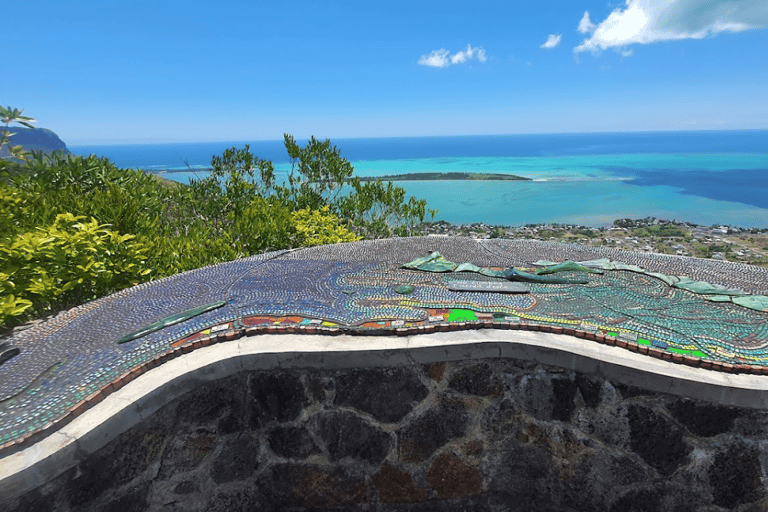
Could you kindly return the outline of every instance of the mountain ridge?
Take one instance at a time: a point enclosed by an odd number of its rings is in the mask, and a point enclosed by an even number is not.
[[[23,150],[28,152],[37,151],[41,151],[47,155],[55,151],[62,151],[67,154],[71,154],[66,145],[55,132],[45,128],[30,128],[18,126],[0,127],[0,132],[9,132],[13,134],[10,138],[10,146],[22,146]],[[10,152],[6,145],[0,148],[0,158],[10,158]]]

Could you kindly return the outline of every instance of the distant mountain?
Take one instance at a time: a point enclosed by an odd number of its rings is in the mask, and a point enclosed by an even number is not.
[[[25,151],[42,151],[47,154],[60,150],[68,154],[70,153],[67,148],[65,143],[52,131],[44,128],[37,128],[33,129],[20,126],[0,126],[0,131],[7,130],[15,135],[11,135],[11,145],[21,145]],[[9,151],[7,147],[2,147],[0,150],[0,158],[5,158],[9,157]]]

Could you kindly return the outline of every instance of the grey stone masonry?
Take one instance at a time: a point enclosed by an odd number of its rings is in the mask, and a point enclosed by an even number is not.
[[[3,511],[138,511],[341,510],[403,511],[451,510],[548,511],[755,511],[768,509],[768,467],[768,411],[725,406],[652,391],[553,366],[505,357],[387,367],[336,369],[286,369],[246,371],[200,385],[171,402],[53,480],[15,499],[0,501]]]

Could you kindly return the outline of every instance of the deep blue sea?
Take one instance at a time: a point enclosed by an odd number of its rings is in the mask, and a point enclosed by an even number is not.
[[[478,222],[516,226],[551,222],[597,226],[609,225],[614,219],[652,217],[681,220],[700,224],[768,228],[768,130],[740,131],[611,133],[344,139],[332,140],[361,176],[424,172],[472,171],[511,174],[532,178],[532,181],[441,181],[398,182],[409,194],[428,200],[428,207],[439,210],[436,219],[461,224]],[[108,157],[120,167],[143,169],[185,183],[194,173],[202,177],[213,155],[219,155],[230,146],[242,147],[246,142],[234,142],[134,145],[70,146],[72,153],[84,155],[93,153]],[[248,141],[252,154],[274,161],[278,173],[287,173],[290,166],[282,141]]]

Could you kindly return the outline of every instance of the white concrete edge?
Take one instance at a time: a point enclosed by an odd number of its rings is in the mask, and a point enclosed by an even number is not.
[[[327,336],[284,334],[253,336],[201,348],[167,362],[147,372],[110,395],[63,427],[30,447],[0,459],[0,502],[13,499],[51,480],[77,464],[115,438],[175,399],[202,384],[248,370],[293,369],[334,369],[419,364],[488,358],[514,358],[560,367],[651,390],[726,405],[753,408],[768,408],[768,377],[748,374],[729,374],[685,366],[571,336],[529,331],[509,331],[483,329],[408,336]]]

